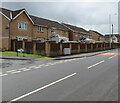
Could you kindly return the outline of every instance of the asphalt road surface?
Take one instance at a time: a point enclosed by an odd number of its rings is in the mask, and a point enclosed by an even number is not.
[[[11,103],[14,101],[118,101],[118,72],[119,62],[118,64],[119,59],[118,50],[116,49],[112,51],[109,51],[109,53],[99,55],[88,57],[71,59],[63,60],[55,60],[44,62],[38,61],[35,63],[29,63],[25,65],[22,66],[22,68],[15,66],[14,67],[14,68],[5,69],[0,75],[2,79],[2,101],[10,101]]]

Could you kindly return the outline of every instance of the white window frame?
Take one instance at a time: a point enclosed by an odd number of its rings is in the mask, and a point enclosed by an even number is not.
[[[27,24],[28,23],[24,22],[20,21],[22,22],[18,22],[18,29],[23,30],[27,30]],[[21,27],[20,28],[20,26],[21,26]]]
[[[66,33],[66,31],[64,30],[62,30],[62,34],[65,35]]]
[[[42,26],[38,26],[37,29],[38,32],[43,32],[43,27]]]
[[[51,28],[51,33],[56,33],[56,28]]]

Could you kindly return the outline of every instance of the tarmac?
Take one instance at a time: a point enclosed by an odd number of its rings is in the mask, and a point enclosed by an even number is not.
[[[26,57],[16,56],[2,55],[1,54],[0,59],[8,59],[21,60],[61,60],[68,59],[79,58],[92,56],[97,55],[108,52],[108,51],[112,51],[110,50],[104,50],[106,51],[102,51],[87,53],[81,53],[77,54],[67,55],[55,57],[40,57],[42,58],[38,57]]]

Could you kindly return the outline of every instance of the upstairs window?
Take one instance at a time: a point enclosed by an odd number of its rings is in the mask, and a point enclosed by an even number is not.
[[[18,29],[25,30],[27,30],[27,23],[25,22],[18,22]]]
[[[38,29],[36,29],[40,32],[43,32],[43,27],[42,26],[38,26]]]
[[[56,29],[55,28],[51,28],[51,33],[56,33]]]
[[[63,35],[67,33],[66,32],[65,30],[62,30],[62,33]]]

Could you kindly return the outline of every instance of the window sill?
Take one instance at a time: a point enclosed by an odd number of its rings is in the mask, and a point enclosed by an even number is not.
[[[45,33],[42,31],[36,31],[39,33]]]
[[[19,29],[17,30],[23,31],[27,31],[27,29]]]

